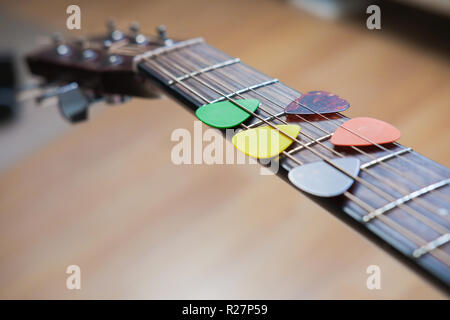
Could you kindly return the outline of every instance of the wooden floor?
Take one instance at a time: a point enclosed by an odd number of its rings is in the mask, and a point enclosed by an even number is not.
[[[192,133],[194,117],[171,100],[134,100],[126,104],[95,113],[90,122],[75,126],[40,150],[0,175],[0,298],[7,298],[264,298],[268,299],[321,298],[446,298],[443,294],[402,264],[294,190],[279,178],[259,175],[256,165],[174,166],[170,160],[172,130],[187,127]],[[353,107],[345,114],[351,116],[371,116],[391,122],[404,132],[400,142],[448,166],[450,143],[449,111],[450,91],[450,69],[448,57],[383,31],[372,32],[354,23],[325,22],[307,15],[280,1],[78,1],[82,10],[82,32],[103,32],[105,20],[113,15],[121,27],[133,20],[139,20],[144,30],[153,30],[156,25],[165,23],[175,38],[202,36],[213,45],[301,91],[320,89],[338,93],[350,101]],[[67,1],[10,1],[2,4],[13,16],[57,30],[65,27]],[[82,291],[65,289],[66,267],[72,264],[80,265],[82,272]],[[370,291],[366,287],[366,267],[373,264],[380,265],[382,274],[381,290]]]

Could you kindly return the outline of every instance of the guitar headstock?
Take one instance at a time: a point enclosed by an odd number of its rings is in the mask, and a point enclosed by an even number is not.
[[[151,83],[134,69],[133,58],[138,55],[161,47],[170,46],[173,42],[167,35],[165,27],[161,26],[157,28],[157,36],[148,35],[141,32],[139,26],[136,22],[131,23],[127,32],[117,29],[113,20],[107,22],[107,32],[103,35],[86,38],[80,37],[66,42],[60,34],[54,34],[52,44],[37,50],[27,56],[27,62],[31,72],[43,78],[45,83],[54,84],[62,87],[61,93],[57,89],[53,95],[66,94],[74,90],[78,91],[73,99],[60,99],[60,108],[64,116],[71,121],[85,120],[87,116],[87,105],[91,102],[100,98],[107,98],[107,101],[122,101],[124,96],[146,97],[150,98],[159,96],[158,91]],[[70,106],[62,105],[61,100],[71,102]],[[80,96],[84,96],[84,101],[80,101]]]

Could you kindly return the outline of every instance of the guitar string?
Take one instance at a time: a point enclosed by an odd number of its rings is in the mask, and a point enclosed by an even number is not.
[[[345,130],[352,133],[365,140],[372,143],[370,139],[346,127],[345,124],[349,119],[346,119],[345,116],[339,113],[334,113],[343,121],[338,123],[337,119],[332,119],[311,109],[307,106],[303,104],[296,101],[296,98],[290,98],[287,94],[280,90],[275,92],[280,92],[280,96],[281,95],[287,98],[289,102],[293,102],[311,111],[315,114],[326,120],[327,120],[337,128],[341,127]],[[407,151],[408,149],[397,143],[393,141],[393,145],[401,148],[400,152],[401,151],[406,151],[406,152],[399,154],[392,152],[388,149],[384,147],[378,149],[385,151],[390,156],[414,165],[414,167],[424,169],[422,171],[430,173],[437,175],[435,172],[410,159],[405,157],[411,151]],[[419,186],[421,185],[421,182],[418,180],[405,174],[398,169],[387,163],[383,162],[379,162],[379,164],[397,174],[403,177],[413,183]],[[433,191],[437,196],[445,199],[446,202],[450,201],[450,196],[441,192],[441,191],[437,189]],[[359,148],[355,146],[351,146],[354,150],[364,154],[365,152]],[[444,215],[440,214],[440,215],[450,219],[450,216],[447,214]],[[276,90],[276,88],[274,87],[269,88],[269,90]],[[378,147],[376,143],[372,146]]]
[[[339,113],[334,113],[338,116],[344,121],[339,125],[336,124],[337,127],[341,126],[345,130],[350,132],[356,135],[366,141],[386,152],[391,156],[410,163],[416,167],[433,174],[435,174],[435,172],[420,164],[406,157],[402,154],[397,154],[392,152],[388,149],[381,145],[372,141],[366,137],[346,127],[342,124],[346,122],[345,116]],[[286,94],[281,90],[276,93],[283,95],[292,102],[305,108],[317,115],[327,120],[331,120],[331,123],[334,124],[334,119],[331,119],[322,114],[316,112],[305,105],[298,102],[296,98],[292,98]],[[137,54],[142,53],[145,49],[143,50],[134,46],[128,49],[132,52],[127,53],[128,55],[133,54]],[[450,197],[440,191],[437,189],[432,191],[434,194],[444,198],[448,201],[450,200]],[[215,52],[225,55],[213,47],[205,43],[203,45],[211,49]],[[401,175],[399,170],[391,166],[392,170],[397,171],[397,174]],[[402,147],[399,143],[394,142],[393,144],[397,146]],[[380,162],[380,164],[388,166],[384,162]],[[450,217],[444,216],[446,219],[450,220]],[[275,90],[272,86],[269,90]],[[413,182],[420,185],[420,183],[416,181]],[[252,91],[256,93],[255,89],[251,89]],[[195,50],[194,46],[191,50]],[[293,91],[295,90],[286,87]],[[438,214],[442,217],[444,215]]]
[[[415,198],[411,200],[419,203],[435,214],[445,219],[447,217],[443,217],[438,208],[424,200],[420,198]],[[225,76],[240,85],[249,87],[242,82],[238,81],[237,78],[227,73],[222,69],[217,69],[213,71]],[[194,59],[189,50],[184,59],[181,52],[177,53],[186,64],[186,60],[194,68],[199,68],[203,66],[197,66],[189,62],[189,59]],[[410,193],[413,192],[405,189],[399,190],[398,186],[394,184],[390,181],[377,175],[377,178],[382,180],[398,191]],[[283,109],[282,105],[274,100],[262,94],[251,88],[250,91],[251,91]],[[327,134],[330,135],[331,133],[317,125],[298,115],[297,116],[301,119],[318,129]],[[202,60],[203,64],[210,65],[210,61],[207,61],[197,53],[194,54],[197,60]],[[374,160],[377,158],[363,151],[356,147],[355,150],[364,155]],[[344,157],[342,153],[337,152],[334,150],[327,147],[329,151],[339,155],[339,156]],[[311,137],[307,137],[319,144],[321,143],[315,139]],[[236,95],[243,97],[241,93]],[[400,175],[406,179],[408,178],[402,175]],[[260,78],[258,81],[262,81]],[[172,54],[177,54],[175,52]],[[418,187],[422,188],[420,185]],[[286,121],[282,121],[286,123]]]
[[[426,244],[425,240],[419,237],[393,220],[383,216],[380,220],[384,221],[384,223],[404,236],[409,240],[416,243],[422,244]],[[185,83],[179,81],[166,69],[161,66],[155,62],[155,63],[149,59],[145,59],[148,63],[171,79],[174,80],[189,91],[196,95],[206,102],[211,102],[206,98],[204,97]],[[429,253],[448,264],[450,260],[446,252],[442,252],[442,249],[437,248]],[[346,191],[345,195],[349,198],[357,203],[362,206],[362,208],[370,212],[374,209],[371,206],[366,204],[362,201]],[[302,165],[302,162],[287,153],[285,154],[300,165]],[[248,128],[244,124],[243,128]],[[271,126],[273,124],[267,123]],[[279,132],[283,133],[282,131]]]
[[[336,125],[336,127],[341,126],[344,130],[348,131],[357,136],[377,147],[382,150],[389,153],[393,156],[409,163],[432,174],[435,174],[435,172],[420,164],[406,157],[402,154],[398,154],[390,153],[390,150],[381,145],[358,133],[348,128],[343,125],[347,120],[345,116],[338,112],[337,111],[336,115],[340,117],[343,121],[340,125]],[[331,120],[333,125],[335,124],[333,120],[324,115],[313,110],[307,106],[297,101],[298,95],[295,99],[289,96],[280,90],[276,92],[284,96],[289,99],[289,101],[301,106],[326,120]],[[205,43],[204,45],[216,52],[218,52],[218,50],[211,46]],[[446,194],[440,194],[448,200],[449,202],[450,198]],[[399,147],[403,147],[398,143],[393,141],[393,144]],[[296,91],[286,86],[286,90]],[[275,87],[270,87],[269,90],[275,90]],[[282,85],[282,83],[280,82],[274,85]],[[436,192],[441,193],[440,191],[436,190]],[[253,90],[255,93],[255,89],[250,89]],[[304,95],[301,92],[300,95]],[[191,48],[194,50],[196,48]],[[418,183],[417,181],[414,183]],[[391,168],[395,169],[394,167]]]
[[[435,222],[422,213],[404,204],[400,204],[399,207],[403,209],[416,219],[421,221],[428,226],[438,232],[444,234],[448,232],[448,229]],[[300,134],[305,136],[312,141],[316,141],[318,145],[337,155],[341,157],[345,157],[345,156],[333,149],[327,146],[321,142],[313,138],[309,135],[300,131]],[[373,173],[367,169],[362,168],[363,171],[375,178],[389,185],[394,189],[398,191],[402,192],[396,185],[392,186],[392,183],[386,179],[381,177],[378,175]],[[177,68],[183,72],[190,72],[189,70],[185,69],[177,62],[172,59],[166,55],[165,57],[160,57],[160,59],[164,59],[169,60],[169,63]],[[214,81],[226,90],[233,91],[233,89],[229,87],[222,82],[211,78],[210,75],[203,74],[204,77]],[[396,199],[385,192],[380,188],[380,191],[383,191],[383,194],[379,193],[377,194],[381,195],[391,202],[395,201]],[[273,117],[284,124],[288,124],[287,122],[281,119],[277,116],[273,115]],[[270,112],[269,112],[260,106],[259,108],[264,112],[271,116]],[[191,63],[187,60],[182,58],[184,63]],[[174,52],[170,55],[173,56],[178,53]],[[195,69],[198,69],[197,65],[192,67]],[[240,93],[236,95],[244,98]],[[406,195],[401,194],[401,198]],[[272,102],[274,101],[268,100]]]
[[[239,82],[239,84],[243,86],[247,86],[248,85],[238,81],[236,77],[225,71],[225,69],[217,69],[213,71],[225,76],[235,82]],[[249,90],[258,95],[270,102],[273,103],[283,109],[283,105],[268,97],[258,92],[249,86]],[[297,115],[301,119],[318,129],[325,133],[330,135],[331,133],[326,130],[302,117]],[[439,213],[439,209],[418,198],[417,200],[421,200],[424,205],[430,205],[429,210],[434,210],[436,214],[437,214],[441,217],[443,216]],[[378,159],[377,158],[363,151],[358,148],[355,148],[358,152],[374,160]],[[196,58],[203,61],[201,62],[208,65],[211,61],[207,61],[197,53],[195,53],[195,58]],[[190,53],[187,53],[186,58],[194,58]],[[198,68],[202,66],[196,66],[191,63],[194,68]],[[402,174],[399,174],[403,177],[408,180],[407,177]],[[182,52],[179,52],[179,55],[182,56]],[[257,81],[264,81],[259,78]],[[389,168],[392,166],[385,165]],[[413,192],[407,190],[408,193]],[[243,94],[236,94],[241,96]],[[380,164],[384,164],[382,161]],[[263,87],[262,89],[267,88]],[[398,174],[398,172],[394,171],[395,172]],[[420,185],[417,186],[421,187]],[[316,139],[313,140],[316,141]]]
[[[386,216],[379,216],[378,220],[396,231],[408,240],[417,245],[425,245],[430,242],[416,235],[416,234],[390,218]],[[170,79],[176,82],[187,90],[206,102],[210,104],[209,100],[185,83],[178,80],[175,75],[174,75],[165,68],[153,60],[155,57],[151,58],[144,58],[143,61],[145,61],[149,67],[152,67]],[[334,165],[327,157],[324,157],[314,150],[313,150],[288,134],[279,129],[256,114],[247,110],[232,99],[226,99],[229,101],[251,114],[252,114],[257,118],[266,123],[275,130],[286,136],[293,141],[297,140],[299,144],[304,146],[305,148],[310,149],[312,153],[317,154],[333,167],[347,175],[350,175],[338,166]],[[445,264],[450,265],[450,258],[448,254],[439,247],[427,253],[432,255]],[[363,209],[369,212],[375,210],[371,206],[347,191],[344,194],[348,199],[356,203]],[[303,164],[301,161],[284,151],[283,152],[284,154],[299,165]],[[248,129],[248,127],[244,125],[241,126]],[[360,183],[365,185],[364,181]]]
[[[209,100],[205,99],[203,100],[207,101]],[[281,132],[282,134],[284,133],[282,132]],[[191,89],[191,91],[192,91],[192,90]],[[194,93],[195,93],[195,92],[194,91]],[[269,112],[269,114],[270,114],[270,113]],[[269,124],[270,126],[270,123]],[[296,160],[297,160],[297,159],[296,158]]]
[[[434,225],[434,230],[446,233],[448,230],[444,229],[438,224],[437,224],[424,215],[406,206],[404,208],[413,216],[418,219],[429,225],[431,224]],[[334,153],[339,155],[339,156],[343,157],[343,155],[333,150],[322,144],[315,139],[307,135],[306,136],[310,139],[316,142],[329,150]],[[385,184],[389,184],[392,187],[392,183],[370,172],[366,171],[368,173],[379,180],[383,180]],[[418,202],[423,206],[426,207],[428,203],[418,198],[414,198],[411,200]],[[434,212],[438,210],[430,205],[428,207],[429,210],[441,216],[440,212]],[[277,104],[277,103],[265,97],[265,99],[273,103]],[[322,131],[327,132],[319,127],[314,125],[314,126]],[[397,186],[394,186],[393,188],[398,190]],[[263,111],[270,115],[271,114],[264,110]],[[284,121],[276,117],[274,117],[281,121]],[[307,123],[311,123],[311,122],[310,122],[305,119]],[[359,152],[363,154],[365,152]],[[401,206],[405,206],[402,203]],[[251,91],[255,92],[254,90]],[[364,154],[367,155],[369,154]]]

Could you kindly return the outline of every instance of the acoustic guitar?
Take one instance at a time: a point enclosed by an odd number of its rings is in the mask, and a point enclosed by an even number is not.
[[[392,135],[398,135],[394,128],[383,122],[362,118],[360,126],[350,126],[352,120],[340,113],[349,106],[345,99],[320,91],[303,94],[245,64],[238,58],[232,57],[209,45],[201,38],[175,40],[168,37],[165,27],[160,25],[156,36],[142,34],[137,24],[133,24],[126,35],[110,22],[108,35],[66,41],[55,35],[54,43],[28,55],[27,62],[32,73],[42,77],[46,83],[59,86],[56,90],[46,93],[43,97],[58,95],[61,114],[72,123],[87,120],[90,106],[98,100],[123,101],[129,96],[155,98],[163,93],[175,99],[182,105],[195,112],[200,119],[225,132],[227,127],[242,128],[244,132],[261,128],[268,128],[288,141],[286,148],[280,148],[276,156],[268,155],[279,167],[277,174],[295,188],[396,256],[408,265],[448,291],[450,284],[450,187],[450,170],[435,162],[396,142]],[[392,139],[380,140],[364,135],[364,125],[375,126],[381,135],[390,133]],[[220,125],[224,110],[245,116],[227,125]],[[284,131],[285,126],[294,126],[302,128],[296,134]],[[243,102],[257,100],[257,106],[252,109]],[[215,117],[211,110],[219,111],[219,117]]]

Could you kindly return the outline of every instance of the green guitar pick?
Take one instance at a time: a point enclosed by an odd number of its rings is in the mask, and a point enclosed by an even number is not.
[[[201,121],[210,126],[217,128],[231,128],[240,124],[249,118],[251,114],[245,111],[228,100],[205,105],[204,105],[196,110],[196,115]],[[258,107],[260,103],[257,99],[236,99],[234,101],[249,111],[254,112]]]

